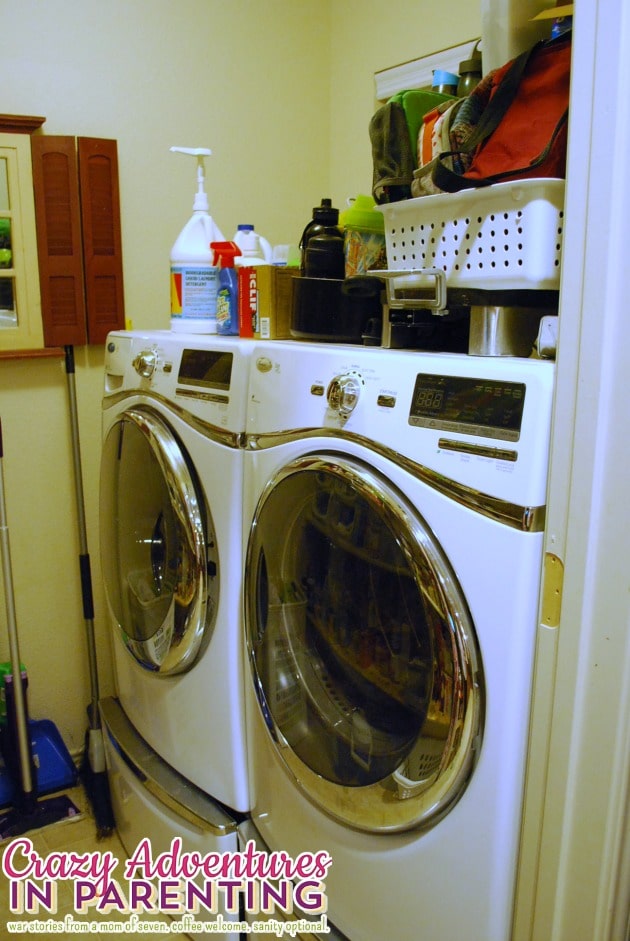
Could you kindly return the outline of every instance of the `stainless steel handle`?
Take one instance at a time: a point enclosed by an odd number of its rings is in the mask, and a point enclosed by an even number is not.
[[[422,269],[392,270],[373,270],[368,273],[381,278],[385,281],[387,298],[387,304],[390,309],[409,309],[428,308],[437,316],[444,316],[447,312],[447,288],[445,272],[440,269],[432,268]],[[433,291],[433,296],[413,297],[401,296],[400,292],[425,290],[430,287]]]

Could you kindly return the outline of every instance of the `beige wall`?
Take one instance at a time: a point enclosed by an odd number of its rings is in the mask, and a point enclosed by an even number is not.
[[[372,0],[332,0],[332,29],[330,101],[331,116],[330,157],[332,194],[340,206],[350,196],[371,192],[372,174],[371,150],[368,129],[370,118],[374,110],[374,73],[459,44],[479,36],[481,28],[480,0],[458,0],[448,3],[435,0],[391,0],[386,4]]]
[[[211,147],[214,155],[206,161],[211,213],[228,238],[239,222],[252,221],[272,242],[297,241],[312,209],[323,195],[330,195],[339,207],[350,194],[371,191],[371,154],[367,127],[374,107],[373,72],[474,37],[480,30],[480,9],[464,0],[446,6],[436,0],[392,0],[386,7],[374,0],[233,0],[231,4],[210,0],[63,0],[57,4],[25,0],[2,4],[2,51],[0,71],[4,113],[45,115],[45,133],[112,137],[118,140],[127,317],[139,328],[168,327],[168,255],[172,242],[191,213],[195,163],[168,150],[171,145]],[[54,720],[72,753],[82,748],[89,689],[80,588],[65,373],[62,360],[0,362],[0,412],[4,431],[6,487],[21,654],[29,672],[30,715]],[[101,692],[113,691],[98,555],[98,483],[103,347],[75,351],[89,540],[94,584]],[[0,660],[9,660],[3,604],[0,613]]]

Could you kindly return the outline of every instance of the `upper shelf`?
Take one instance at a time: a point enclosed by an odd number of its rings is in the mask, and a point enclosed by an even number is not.
[[[16,115],[12,115],[0,114],[0,132],[9,133],[31,133],[38,129],[46,121],[45,117],[38,116]]]

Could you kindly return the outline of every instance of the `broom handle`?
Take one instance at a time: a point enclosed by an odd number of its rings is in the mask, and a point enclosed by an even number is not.
[[[10,549],[9,534],[6,511],[3,458],[2,427],[0,418],[0,541],[5,592],[5,601],[12,673],[15,704],[18,743],[23,793],[29,795],[33,793],[34,785],[31,770],[31,755],[26,716],[26,706],[21,674],[21,662],[18,639]]]
[[[70,411],[77,516],[80,551],[79,561],[80,567],[84,619],[86,628],[91,690],[90,724],[93,729],[100,728],[98,705],[99,699],[99,686],[96,653],[93,600],[90,559],[88,550],[83,481],[80,446],[75,374],[74,351],[72,346],[66,346],[64,350]]]

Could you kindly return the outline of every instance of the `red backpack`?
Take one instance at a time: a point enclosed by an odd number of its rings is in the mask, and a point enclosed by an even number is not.
[[[508,180],[548,177],[564,178],[566,169],[567,133],[571,52],[571,37],[566,35],[556,40],[540,42],[493,73],[488,102],[470,135],[458,151],[447,151],[439,154],[423,172],[429,171],[435,188],[449,193]],[[459,155],[466,156],[467,169],[460,175],[447,166],[447,158]]]

